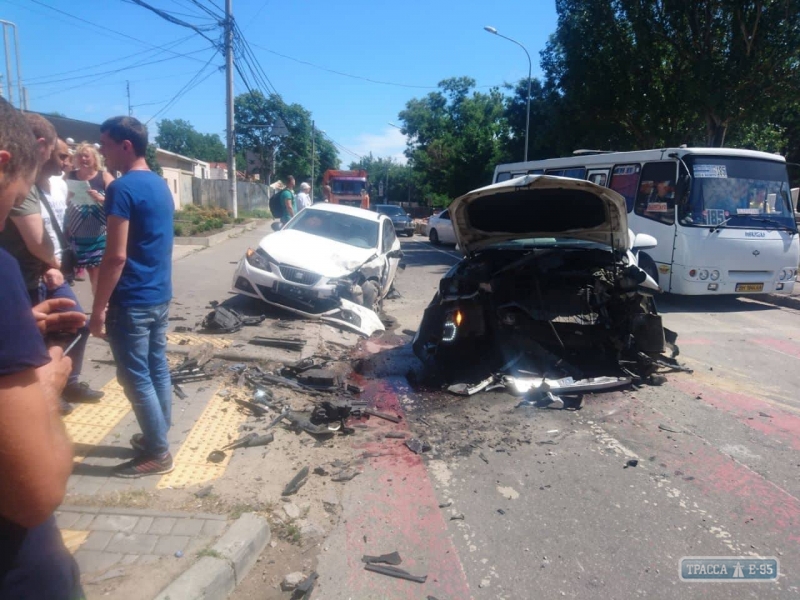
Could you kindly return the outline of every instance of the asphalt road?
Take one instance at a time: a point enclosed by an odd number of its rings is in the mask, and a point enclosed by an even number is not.
[[[440,600],[558,598],[787,598],[800,596],[800,401],[795,391],[800,383],[800,297],[781,302],[771,298],[660,298],[659,305],[667,326],[677,331],[682,360],[694,374],[670,374],[665,386],[587,396],[580,410],[517,409],[518,399],[497,391],[468,398],[410,389],[405,376],[419,366],[408,345],[441,277],[460,257],[452,247],[434,247],[420,237],[402,240],[406,269],[399,273],[396,286],[401,297],[386,301],[385,308],[399,323],[382,339],[363,342],[361,348],[370,355],[365,372],[366,395],[381,409],[405,414],[399,429],[432,443],[433,449],[421,457],[411,454],[399,440],[384,438],[387,425],[374,418],[352,444],[369,459],[361,475],[343,488],[342,517],[319,549],[320,586],[314,597],[328,600],[436,597]],[[264,228],[177,261],[174,275],[176,324],[194,326],[208,312],[210,300],[225,300],[235,261],[268,230]],[[679,580],[678,565],[682,556],[748,556],[778,557],[781,577],[776,583],[686,583]],[[429,576],[423,585],[364,572],[360,554],[379,554],[400,550],[408,571]],[[355,342],[331,328],[294,320],[292,336]],[[249,329],[233,336],[231,349],[245,351]],[[266,328],[287,315],[270,310]],[[246,477],[234,464],[227,478]],[[176,436],[192,424],[175,426]],[[250,474],[245,484],[258,488]],[[637,466],[625,468],[629,460],[638,460]],[[100,379],[106,368],[90,374]]]
[[[454,591],[464,579],[472,598],[779,598],[800,596],[800,403],[797,393],[800,376],[800,302],[776,302],[769,297],[751,298],[659,298],[666,325],[679,334],[680,358],[695,374],[669,373],[667,385],[586,396],[581,410],[515,408],[519,400],[495,391],[464,399],[440,393],[411,391],[405,384],[405,375],[414,363],[404,336],[394,348],[378,351],[372,375],[392,386],[413,433],[434,443],[423,463],[442,517],[398,516],[402,502],[389,513],[374,512],[372,525],[397,519],[386,539],[400,545],[431,548],[415,557],[417,570],[429,564]],[[402,298],[387,303],[387,310],[401,322],[397,331],[413,332],[441,277],[458,259],[456,251],[416,239],[403,241],[407,267],[396,283]],[[778,557],[781,577],[774,583],[685,583],[679,579],[679,559],[685,556],[747,556]],[[419,598],[433,592],[415,587],[359,588],[352,583],[336,591],[325,585],[324,598]],[[353,536],[344,531],[319,558],[322,575],[346,567],[338,555]],[[390,497],[376,477],[367,487],[379,497]],[[360,509],[349,516],[367,531],[371,527]],[[452,540],[453,552],[436,545],[447,532]],[[352,503],[362,503],[368,497],[353,487]],[[413,503],[421,491],[407,491],[406,502]]]

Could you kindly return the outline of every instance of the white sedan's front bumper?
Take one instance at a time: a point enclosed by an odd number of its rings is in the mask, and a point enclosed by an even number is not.
[[[306,318],[317,319],[349,329],[366,336],[385,329],[378,315],[373,311],[338,296],[336,281],[310,272],[270,263],[270,271],[262,270],[250,264],[245,257],[239,261],[233,277],[232,292],[256,298],[266,303]],[[293,282],[289,278],[300,279],[299,271],[304,281],[312,281],[313,277],[318,277],[314,284],[300,284]]]

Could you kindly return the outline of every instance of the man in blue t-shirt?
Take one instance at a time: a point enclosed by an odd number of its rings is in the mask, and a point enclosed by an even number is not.
[[[117,366],[117,378],[132,406],[142,432],[131,437],[131,444],[138,454],[135,458],[115,467],[114,474],[121,477],[136,477],[169,472],[174,468],[167,437],[171,421],[171,384],[166,354],[169,305],[172,296],[173,204],[172,196],[164,180],[148,168],[145,158],[148,141],[147,130],[137,119],[130,117],[114,117],[101,124],[101,151],[110,170],[123,172],[122,176],[109,185],[106,192],[107,239],[90,321],[91,334],[101,337],[107,335]]]
[[[74,331],[85,323],[85,315],[74,312],[53,312],[73,304],[69,299],[52,300],[31,310],[30,301],[18,263],[4,250],[0,250],[0,380],[0,545],[0,599],[11,600],[47,598],[54,600],[78,600],[83,598],[77,566],[64,545],[52,514],[63,499],[67,481],[72,469],[72,448],[58,412],[58,399],[71,369],[71,361],[58,346],[47,350],[41,334],[63,330]],[[23,201],[33,182],[37,165],[35,147],[38,143],[25,119],[7,102],[0,97],[0,231],[4,228],[11,209]]]

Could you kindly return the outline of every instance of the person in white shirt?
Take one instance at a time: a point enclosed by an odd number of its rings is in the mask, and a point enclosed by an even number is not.
[[[71,156],[65,140],[58,139],[56,149],[54,153],[58,160],[62,173],[48,178],[46,186],[41,189],[54,214],[57,219],[62,233],[64,229],[64,220],[67,207],[68,189],[67,184],[63,177],[63,171],[69,167]],[[45,229],[53,242],[55,256],[60,259],[62,252],[60,240],[52,225],[49,211],[42,204],[41,211]]]
[[[305,182],[300,184],[300,192],[297,193],[296,198],[296,204],[298,212],[306,207],[311,206],[312,202],[309,193],[311,189],[309,184]]]

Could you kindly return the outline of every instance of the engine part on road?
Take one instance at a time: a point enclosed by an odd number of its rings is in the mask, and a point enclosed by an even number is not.
[[[364,568],[366,570],[401,579],[412,581],[418,583],[425,583],[427,579],[427,575],[421,576],[416,576],[411,574],[404,570],[394,567],[367,563]]]
[[[416,454],[419,454],[430,451],[433,447],[428,443],[420,440],[416,438],[411,438],[413,439],[406,440],[405,444],[410,450]]]
[[[292,495],[298,491],[306,482],[309,474],[309,467],[305,466],[299,471],[285,487],[282,493],[282,496],[287,496]]]
[[[362,562],[371,564],[382,563],[394,566],[400,565],[402,563],[402,559],[398,552],[394,550],[394,552],[378,556],[362,555]]]
[[[402,420],[401,417],[377,411],[376,410],[367,408],[362,410],[362,413],[368,415],[383,419],[394,423],[398,423]]]
[[[249,344],[272,347],[300,351],[306,346],[306,340],[297,338],[277,338],[261,336],[256,336],[247,341]]]

